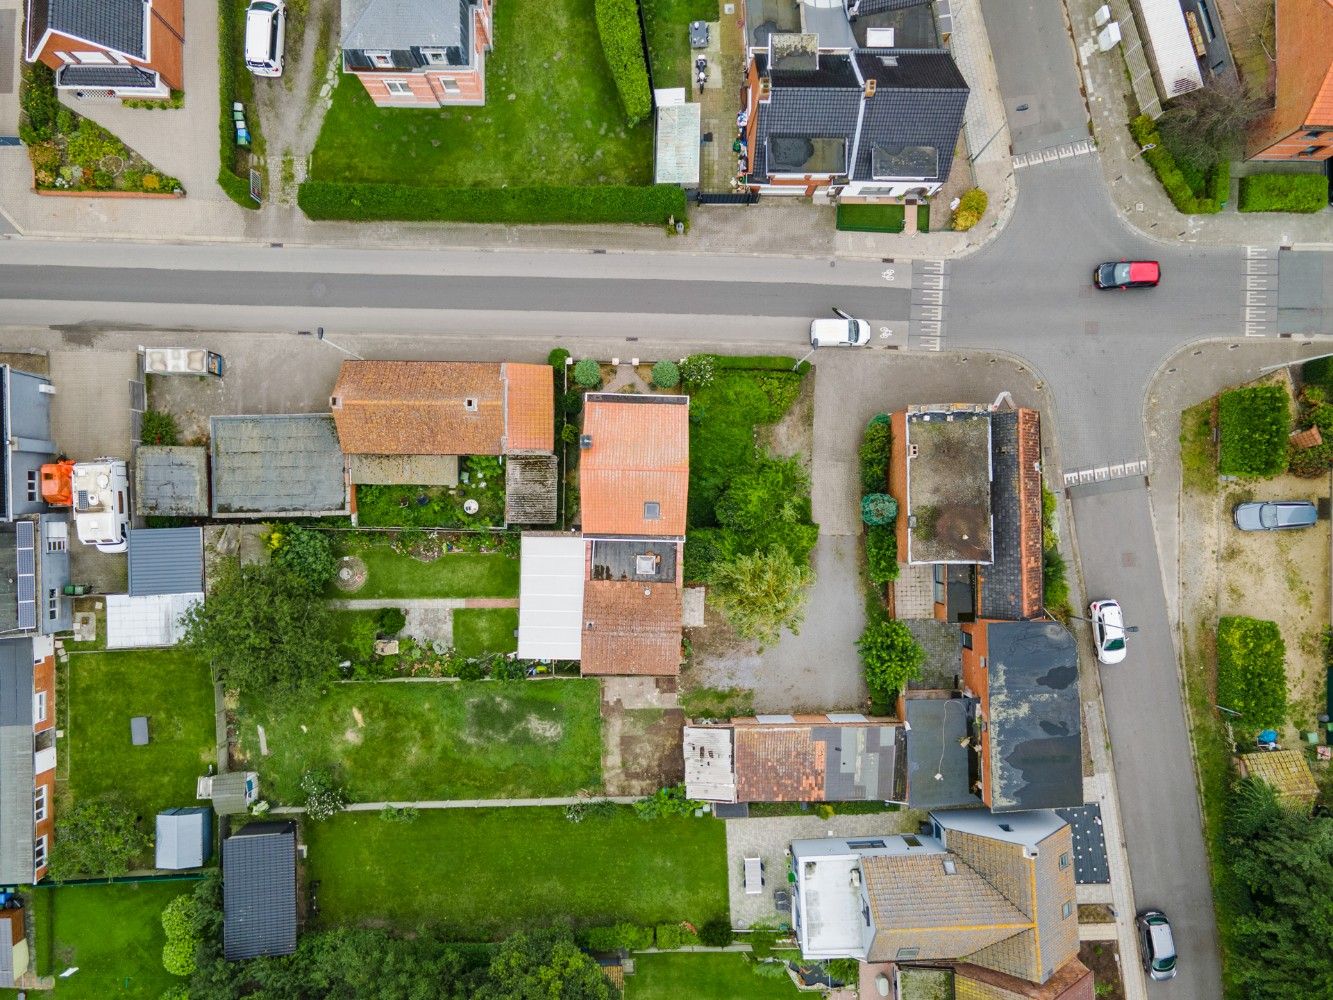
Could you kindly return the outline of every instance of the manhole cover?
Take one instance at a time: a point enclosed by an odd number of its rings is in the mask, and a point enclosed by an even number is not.
[[[1099,321],[1086,321],[1084,324],[1086,334],[1093,335],[1099,334],[1100,330],[1100,325]]]

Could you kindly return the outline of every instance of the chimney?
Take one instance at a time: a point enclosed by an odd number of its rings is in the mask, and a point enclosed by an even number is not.
[[[872,78],[866,80],[864,94],[865,98],[871,98],[876,94],[877,80]]]
[[[768,101],[771,95],[771,78],[767,76],[759,77],[759,97],[760,101]]]
[[[333,410],[341,409],[341,398],[335,395],[330,397],[330,408]]]

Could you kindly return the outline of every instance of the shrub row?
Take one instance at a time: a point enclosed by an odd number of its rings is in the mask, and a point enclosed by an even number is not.
[[[1291,429],[1291,416],[1288,392],[1281,385],[1259,385],[1230,390],[1222,394],[1219,401],[1220,433],[1218,471],[1224,475],[1248,477],[1272,477],[1286,469],[1289,449],[1288,438]]]
[[[887,488],[892,447],[892,431],[889,415],[881,413],[871,418],[866,425],[858,452],[860,481],[862,494],[862,517],[865,524],[865,545],[868,574],[871,583],[882,586],[898,578],[899,573],[898,556],[894,523],[898,512],[896,502],[884,492]]]
[[[257,210],[260,206],[251,198],[249,180],[236,172],[238,150],[232,112],[232,102],[241,101],[245,106],[252,145],[259,143],[259,125],[253,101],[253,80],[250,73],[237,69],[244,40],[244,4],[239,0],[218,0],[220,130],[220,164],[217,182],[227,196],[243,208]]]
[[[615,925],[589,928],[584,934],[586,947],[594,952],[640,951],[655,947],[664,950],[673,950],[699,944],[699,936],[684,923],[658,924],[656,928],[628,923],[620,923]]]
[[[958,207],[954,211],[951,224],[953,229],[957,231],[967,231],[974,227],[982,218],[988,206],[988,197],[985,191],[977,187],[964,193],[961,198]]]
[[[1217,646],[1217,697],[1219,706],[1241,713],[1246,729],[1258,730],[1281,725],[1286,716],[1287,694],[1285,667],[1285,645],[1276,623],[1242,616],[1224,616],[1219,620]]]
[[[517,224],[554,223],[627,223],[664,224],[670,216],[683,219],[687,206],[682,188],[670,185],[642,186],[545,186],[494,188],[428,188],[405,185],[307,181],[300,186],[297,203],[309,218],[318,220],[335,219],[362,221],[442,221]]]
[[[1240,212],[1281,212],[1312,213],[1320,211],[1329,204],[1329,181],[1323,174],[1255,174],[1240,179],[1239,206]]]
[[[1141,114],[1130,122],[1131,134],[1140,147],[1151,145],[1155,147],[1141,154],[1157,176],[1177,210],[1185,214],[1214,214],[1221,210],[1229,183],[1229,167],[1224,163],[1215,168],[1207,183],[1209,196],[1198,197],[1169,149],[1165,146],[1161,135],[1152,119]]]
[[[641,28],[636,0],[594,0],[595,18],[605,58],[619,93],[629,126],[634,126],[648,118],[652,108],[652,101]]]

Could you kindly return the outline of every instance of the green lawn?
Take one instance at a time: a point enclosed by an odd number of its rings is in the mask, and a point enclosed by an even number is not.
[[[727,885],[724,823],[710,818],[639,820],[628,806],[607,817],[589,817],[579,824],[569,824],[560,808],[425,810],[411,823],[386,822],[373,813],[343,813],[328,822],[304,827],[309,844],[307,876],[320,881],[320,922],[326,926],[346,923],[387,924],[406,931],[433,925],[446,936],[462,940],[497,939],[515,930],[567,919],[581,926],[628,921],[646,925],[687,919],[697,923],[727,912]]]
[[[460,609],[453,612],[453,637],[455,650],[461,655],[467,657],[479,657],[487,653],[502,653],[516,650],[516,637],[514,633],[518,626],[518,610],[513,608],[492,609]]]
[[[213,685],[206,661],[182,650],[137,650],[72,654],[68,661],[64,722],[69,736],[61,761],[68,767],[68,787],[76,799],[114,793],[143,817],[142,825],[151,832],[155,813],[169,807],[195,805],[195,781],[216,759]],[[131,746],[130,718],[141,714],[149,717],[150,745],[139,747]]]
[[[804,996],[785,975],[780,979],[768,979],[757,976],[744,956],[736,953],[681,953],[636,954],[634,975],[626,977],[625,1000],[676,1000],[682,996],[694,1000],[782,1000]]]
[[[50,897],[46,903],[54,908],[55,958],[54,973],[76,966],[80,970],[66,980],[57,978],[54,995],[62,1000],[109,1000],[113,998],[140,998],[156,1000],[168,987],[187,981],[166,972],[161,965],[161,952],[165,940],[159,917],[164,906],[176,896],[193,891],[194,881],[173,881],[169,882],[115,885],[67,886],[52,890],[36,890]]]
[[[482,187],[521,185],[649,184],[652,179],[652,126],[648,123],[627,130],[617,91],[604,58],[593,15],[593,0],[506,0],[495,7],[495,45],[486,62],[487,105],[441,109],[377,109],[353,74],[342,74],[313,153],[311,179],[318,181],[400,183],[417,186]]]
[[[841,204],[837,207],[836,220],[836,228],[842,231],[901,233],[905,227],[905,207],[900,204]]]
[[[308,767],[338,765],[352,801],[411,801],[433,799],[565,796],[601,786],[600,696],[596,680],[573,680],[554,682],[363,683],[335,685],[316,702],[289,709],[266,699],[247,700],[240,708],[237,724],[240,746],[260,775],[265,797],[288,804],[300,801],[299,778]],[[270,755],[259,754],[256,724],[264,724]]]
[[[698,20],[715,23],[719,18],[719,0],[642,0],[641,5],[646,26],[653,84],[654,88],[693,88],[692,52],[689,45],[688,26],[691,21]],[[716,32],[719,26],[710,24],[710,31]]]
[[[385,545],[359,550],[355,554],[365,562],[368,571],[366,584],[353,594],[342,592],[330,584],[325,596],[341,599],[469,597],[517,597],[519,584],[519,559],[499,553],[450,553],[427,563],[403,554]]]

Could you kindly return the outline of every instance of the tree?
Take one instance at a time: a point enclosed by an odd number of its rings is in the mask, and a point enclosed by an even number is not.
[[[1263,102],[1249,95],[1241,84],[1235,81],[1219,81],[1210,86],[1197,89],[1174,99],[1156,123],[1163,139],[1175,158],[1201,171],[1206,171],[1220,162],[1234,158],[1242,153],[1248,128],[1264,111]]]
[[[326,533],[294,524],[276,526],[269,536],[272,560],[306,583],[312,590],[321,591],[333,578],[336,572],[337,562],[330,539]]]
[[[299,690],[329,678],[337,662],[329,613],[321,597],[299,578],[277,564],[243,566],[231,559],[222,563],[206,601],[193,607],[185,618],[185,644],[210,660],[225,685],[242,693],[265,693]]]
[[[55,840],[49,863],[49,875],[57,881],[91,877],[112,877],[125,874],[136,860],[148,850],[149,838],[138,826],[133,810],[109,798],[79,800],[70,808],[62,810],[57,820]]]
[[[806,589],[813,581],[813,573],[808,565],[796,563],[789,552],[775,544],[764,551],[737,555],[713,566],[711,596],[717,607],[741,637],[758,640],[762,647],[776,642],[783,628],[797,634],[803,619],[806,600]]]
[[[897,501],[890,495],[882,493],[870,493],[862,497],[861,508],[863,522],[870,526],[881,526],[892,525],[896,519],[898,511]]]
[[[889,700],[902,690],[906,682],[920,675],[920,667],[924,659],[924,651],[906,625],[898,620],[886,619],[870,623],[856,644],[862,658],[867,685],[875,696],[883,700]]]
[[[680,382],[681,376],[679,366],[673,361],[663,359],[654,364],[651,371],[653,385],[658,388],[665,389],[675,388]]]
[[[557,928],[513,935],[502,944],[489,965],[487,981],[476,993],[477,1000],[614,1000],[620,995],[591,957],[578,949],[568,928]]]
[[[575,363],[572,374],[575,382],[586,389],[594,389],[600,386],[602,382],[600,367],[595,359],[585,358]]]

